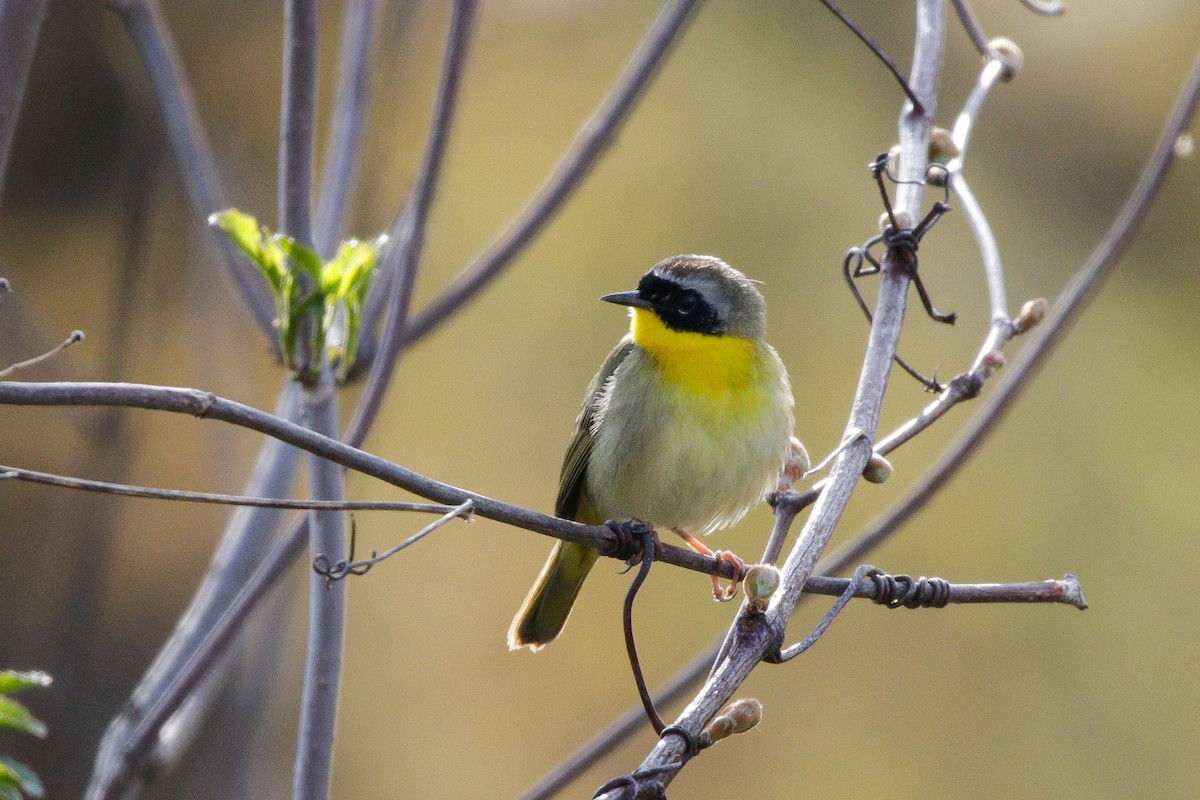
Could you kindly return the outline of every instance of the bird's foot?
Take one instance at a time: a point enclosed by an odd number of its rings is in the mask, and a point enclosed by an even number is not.
[[[712,575],[713,595],[718,602],[727,602],[736,596],[739,584],[746,572],[745,562],[732,552],[721,550],[713,551],[689,533],[679,528],[671,529],[684,540],[692,549],[701,554],[711,556],[719,561],[725,561],[733,567],[734,576],[730,584],[722,589],[720,585],[720,575],[716,572]]]
[[[608,520],[603,525],[615,534],[609,549],[600,551],[602,555],[609,556],[622,560],[631,565],[641,560],[643,542],[643,538],[652,528],[649,524],[637,519],[630,519],[623,521]]]
[[[724,561],[732,565],[735,576],[723,590],[720,585],[720,576],[714,573],[711,577],[712,581],[714,599],[719,602],[728,602],[736,596],[740,582],[746,571],[745,561],[732,552],[723,550],[712,551],[713,557],[719,561]]]

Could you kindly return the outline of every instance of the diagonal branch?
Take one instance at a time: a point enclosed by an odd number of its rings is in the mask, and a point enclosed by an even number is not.
[[[759,662],[780,646],[786,624],[819,557],[835,528],[870,454],[884,394],[903,319],[913,252],[890,247],[884,259],[876,312],[846,432],[857,431],[866,435],[845,449],[835,463],[829,484],[818,500],[796,545],[782,568],[783,580],[766,613],[749,616],[743,611],[735,623],[734,641],[726,657],[717,664],[706,684],[673,724],[698,741],[704,725],[724,706]],[[941,0],[918,1],[917,36],[911,85],[930,115],[935,110],[944,34],[944,7]],[[932,118],[914,113],[909,103],[900,121],[902,182],[897,193],[897,210],[907,210],[916,220],[923,186],[915,182],[924,176]],[[654,775],[647,783],[637,783],[635,794],[649,793],[668,784],[694,754],[686,749],[683,735],[661,738],[634,774]],[[615,800],[618,795],[610,790],[600,796]]]
[[[155,0],[109,0],[109,4],[119,16],[139,53],[158,99],[169,138],[188,193],[202,219],[229,206],[216,169],[212,153],[189,85],[186,80],[175,46]],[[276,349],[278,344],[273,325],[275,309],[267,288],[254,268],[222,234],[213,231],[236,289],[245,307]]]
[[[389,229],[391,245],[382,256],[379,270],[383,279],[375,285],[387,287],[386,299],[387,321],[376,353],[362,353],[362,361],[370,354],[370,370],[364,391],[346,433],[347,441],[359,441],[376,416],[397,364],[398,355],[403,346],[402,335],[408,320],[412,293],[424,246],[429,214],[439,181],[454,115],[477,7],[476,0],[456,0],[453,7],[435,105],[420,170],[409,198]],[[372,330],[371,321],[364,319],[362,331]]]
[[[111,720],[97,749],[93,771],[85,797],[90,800],[123,797],[131,786],[173,763],[190,742],[208,703],[201,701],[188,704],[189,713],[175,716],[169,732],[146,739],[137,752],[127,747],[131,733],[168,688],[178,683],[180,671],[202,644],[211,629],[221,621],[224,610],[255,571],[255,566],[269,548],[269,539],[282,518],[280,510],[240,508],[232,516],[210,567],[183,617],[135,687],[123,710]],[[275,439],[269,439],[261,449],[247,489],[257,496],[285,496],[292,484],[299,451]],[[277,401],[277,413],[286,419],[298,415],[300,391],[298,385],[288,380]],[[216,658],[191,688],[209,696],[216,683],[210,677],[220,672],[211,668],[226,662]],[[244,629],[240,625],[230,633]]]
[[[849,542],[824,558],[816,568],[826,575],[850,568],[895,532],[933,496],[932,485],[944,483],[960,469],[1001,420],[1005,412],[1018,399],[1051,349],[1070,327],[1066,324],[1043,324],[1040,333],[1032,339],[997,382],[996,393],[985,400],[957,442],[947,449],[903,498]],[[1191,71],[1145,169],[1122,210],[1084,265],[1073,275],[1046,320],[1078,315],[1090,292],[1096,291],[1104,276],[1113,269],[1129,238],[1134,234],[1153,201],[1172,162],[1175,141],[1188,128],[1200,99],[1200,58]],[[522,800],[539,800],[553,796],[644,724],[644,713],[639,703],[628,708],[618,719],[571,755],[524,795]],[[678,670],[655,695],[654,702],[661,707],[681,698],[705,675],[724,642],[724,635]],[[806,595],[814,590],[806,583]]]
[[[843,563],[852,563],[887,537],[928,502],[935,492],[950,479],[990,434],[1019,397],[1113,269],[1147,213],[1175,157],[1174,144],[1180,134],[1187,130],[1200,102],[1200,61],[1198,57],[1144,171],[1120,212],[1079,270],[1070,279],[1025,347],[1005,370],[993,393],[989,395],[956,440],[894,505],[833,556]]]
[[[0,195],[4,186],[8,161],[33,57],[39,40],[48,0],[0,0]]]
[[[136,498],[262,508],[301,510],[372,511],[400,511],[442,514],[452,510],[452,506],[394,501],[333,501],[273,498],[143,487],[77,478],[0,465],[0,480],[16,480],[63,488]]]
[[[43,406],[115,406],[174,412],[228,423],[259,432],[345,467],[379,479],[439,503],[455,506],[471,498],[479,516],[598,549],[601,553],[616,554],[623,544],[608,527],[586,525],[533,511],[442,483],[270,413],[198,390],[135,384],[74,382],[62,383],[0,382],[0,405]],[[657,560],[707,574],[715,573],[727,578],[734,577],[733,568],[726,562],[679,547],[664,544]]]
[[[436,298],[419,312],[404,329],[401,347],[407,347],[423,337],[459,310],[506,267],[511,261],[545,226],[577,188],[606,149],[668,54],[700,0],[671,0],[657,18],[616,83],[593,114],[540,190],[503,233]]]
[[[375,0],[352,0],[346,4],[335,105],[330,125],[329,142],[326,150],[317,207],[314,241],[318,253],[325,259],[333,257],[343,227],[358,167],[364,121],[367,114],[375,7]]]

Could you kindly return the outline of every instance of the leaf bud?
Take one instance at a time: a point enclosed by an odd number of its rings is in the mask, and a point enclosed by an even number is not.
[[[893,474],[893,468],[889,461],[883,456],[877,453],[872,453],[867,465],[864,469],[862,475],[866,481],[876,484],[881,484],[887,482]]]
[[[996,38],[988,43],[988,49],[992,57],[1000,61],[1002,65],[1002,70],[1000,78],[1003,82],[1010,82],[1020,70],[1023,64],[1023,54],[1020,48],[1012,41],[1006,38]]]
[[[879,224],[879,229],[881,233],[886,232],[892,225],[892,218],[894,217],[899,230],[908,230],[913,227],[914,221],[911,213],[906,210],[896,210],[890,215],[886,212],[880,215]]]
[[[888,159],[888,167],[893,174],[899,171],[900,159],[902,151],[902,146],[898,143],[889,148]]]
[[[931,133],[929,147],[929,161],[941,164],[945,164],[959,156],[960,151],[950,132],[944,128],[934,127]]]
[[[981,367],[985,377],[989,378],[1006,364],[1006,359],[1002,351],[994,349],[986,353],[981,360]]]
[[[1047,309],[1047,301],[1043,298],[1038,298],[1028,301],[1024,304],[1017,318],[1013,321],[1015,333],[1019,334],[1027,331],[1038,324],[1044,319]]]
[[[932,163],[927,166],[925,178],[926,182],[931,186],[939,188],[945,187],[950,175],[949,171],[945,165],[940,163]]]
[[[762,720],[762,704],[755,698],[742,698],[732,703],[706,727],[705,732],[712,744],[731,735],[747,732],[757,726]]]
[[[743,580],[743,586],[750,606],[759,611],[765,611],[769,604],[771,597],[777,589],[781,581],[781,573],[775,566],[768,564],[756,564],[749,568]]]

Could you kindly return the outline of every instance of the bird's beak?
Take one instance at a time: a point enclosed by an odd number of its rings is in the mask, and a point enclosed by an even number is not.
[[[629,307],[643,308],[648,310],[654,308],[651,304],[640,296],[637,291],[627,291],[609,294],[601,297],[599,300]]]

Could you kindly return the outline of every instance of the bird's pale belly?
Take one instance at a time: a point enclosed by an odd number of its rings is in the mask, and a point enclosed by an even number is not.
[[[780,397],[778,387],[765,387],[750,394],[714,396],[666,390],[652,406],[644,398],[635,408],[615,401],[606,415],[625,414],[626,425],[599,425],[587,475],[587,492],[593,507],[603,518],[620,519],[632,517],[650,522],[660,529],[679,528],[692,533],[703,533],[733,524],[775,486],[789,447],[791,424],[790,403]]]

